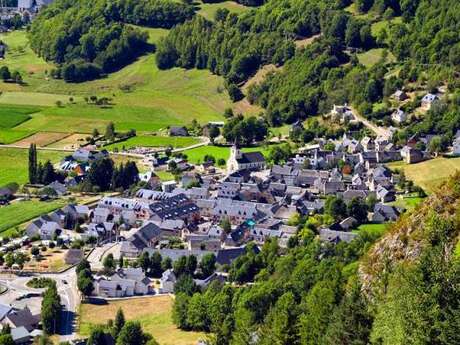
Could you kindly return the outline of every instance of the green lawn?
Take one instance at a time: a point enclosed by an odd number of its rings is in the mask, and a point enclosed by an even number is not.
[[[174,175],[171,173],[167,171],[155,171],[155,174],[163,181],[170,181],[175,179]]]
[[[421,186],[427,193],[431,192],[444,181],[446,180],[458,170],[460,170],[460,157],[454,158],[445,158],[442,157],[434,159],[415,164],[407,164],[401,161],[388,164],[389,167],[393,169],[403,169],[407,179],[412,180],[415,184]]]
[[[24,201],[14,202],[9,205],[0,207],[0,232],[6,231],[35,218],[43,214],[48,213],[65,205],[65,201],[61,200],[47,202],[43,202],[32,200],[28,201]]]
[[[201,147],[188,150],[182,152],[187,155],[188,161],[194,164],[198,164],[203,162],[204,155],[211,155],[217,160],[221,159],[228,160],[230,153],[230,147],[206,146]]]
[[[379,62],[382,57],[384,50],[383,48],[374,48],[376,49],[371,49],[368,51],[357,55],[360,63],[367,67],[371,67],[377,63],[378,62]],[[392,53],[388,51],[388,55],[386,61],[387,62],[393,62],[396,60]]]
[[[149,135],[151,136],[144,135],[146,136],[138,136],[127,139],[129,140],[108,145],[105,148],[110,151],[112,151],[115,149],[122,150],[123,148],[127,149],[137,147],[166,147],[171,146],[175,148],[178,148],[190,146],[198,143],[201,141],[197,138],[191,137],[175,137],[157,136]]]
[[[249,10],[250,8],[232,1],[225,1],[214,3],[203,3],[200,1],[198,14],[202,15],[204,17],[209,20],[214,20],[215,14],[219,8],[224,8],[228,10],[232,13],[239,14]]]
[[[14,182],[21,184],[28,182],[28,149],[0,148],[0,187],[10,182]],[[55,163],[65,156],[68,153],[56,151],[47,151],[38,150],[38,159],[43,162],[47,160],[51,160],[51,162]]]

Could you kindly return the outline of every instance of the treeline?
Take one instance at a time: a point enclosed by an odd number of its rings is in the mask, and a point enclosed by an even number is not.
[[[126,65],[148,49],[147,39],[148,34],[124,23],[140,24],[155,27],[170,27],[189,18],[193,15],[193,8],[189,5],[163,0],[125,1],[113,2],[106,0],[91,1],[87,0],[59,0],[43,9],[31,25],[29,34],[32,49],[39,55],[47,60],[57,63],[59,67],[56,71],[52,71],[52,75],[73,82],[78,82],[98,78],[102,74],[114,71]]]

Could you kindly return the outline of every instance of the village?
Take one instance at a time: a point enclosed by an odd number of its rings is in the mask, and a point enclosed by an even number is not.
[[[179,266],[193,276],[193,285],[202,290],[214,281],[226,282],[231,264],[250,251],[257,254],[265,244],[273,241],[286,250],[299,242],[299,224],[303,224],[325,244],[334,245],[354,241],[365,226],[384,226],[397,221],[406,210],[405,199],[425,197],[425,191],[406,179],[403,172],[389,169],[388,163],[400,161],[411,164],[432,158],[434,154],[426,149],[432,138],[413,136],[403,145],[396,145],[394,139],[395,127],[369,127],[374,134],[359,138],[352,132],[347,132],[339,139],[316,138],[307,145],[300,147],[278,164],[269,161],[260,151],[243,152],[237,144],[230,147],[230,156],[225,165],[217,167],[212,160],[194,165],[179,153],[175,154],[136,149],[134,154],[143,156],[144,170],[134,177],[142,186],[102,195],[90,204],[71,203],[31,221],[19,238],[4,240],[0,250],[4,272],[18,276],[26,274],[29,278],[2,278],[0,282],[7,293],[0,301],[0,323],[11,326],[13,339],[18,345],[40,335],[40,289],[28,285],[32,277],[48,278],[50,274],[56,274],[59,290],[70,296],[66,308],[74,314],[80,298],[112,299],[173,294],[180,279]],[[93,146],[79,148],[55,165],[56,173],[67,176],[43,186],[40,193],[42,200],[68,198],[89,174],[93,163],[110,158],[110,152]],[[350,106],[334,106],[327,118],[342,124],[361,121]],[[46,251],[58,252],[64,264],[56,273],[39,262]],[[81,278],[75,267],[85,261],[90,268],[91,276]],[[173,127],[170,136],[188,136],[186,127]],[[392,123],[403,123],[406,119],[401,110],[395,110]],[[70,339],[75,339],[71,316],[64,324]],[[291,125],[290,135],[304,130],[303,123],[298,121]],[[176,179],[166,180],[159,177],[158,172],[173,171]],[[452,143],[452,155],[458,154],[460,135]],[[427,97],[424,106],[428,108],[437,96]],[[3,200],[14,199],[14,194],[4,191]],[[405,98],[399,90],[393,97]],[[80,280],[86,278],[92,283],[83,284]]]

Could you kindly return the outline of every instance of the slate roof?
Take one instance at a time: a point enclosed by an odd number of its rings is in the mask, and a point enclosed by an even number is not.
[[[265,159],[262,153],[257,151],[255,152],[250,152],[242,153],[241,158],[237,159],[236,161],[240,164],[260,163],[265,162]]]

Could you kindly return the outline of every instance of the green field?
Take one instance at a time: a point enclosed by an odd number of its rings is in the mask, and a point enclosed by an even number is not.
[[[144,135],[146,136],[138,136],[130,138],[128,140],[112,144],[105,146],[106,150],[112,151],[115,149],[122,150],[123,148],[127,149],[137,147],[166,147],[171,146],[175,148],[180,148],[190,146],[198,143],[201,141],[197,138],[191,137],[179,137]]]
[[[40,108],[28,106],[6,105],[0,105],[0,129],[12,128],[20,124],[25,121],[26,121],[30,118],[30,114],[38,112],[41,110]]]
[[[164,71],[157,69],[155,62],[155,54],[146,54],[133,63],[118,71],[98,80],[81,83],[66,83],[62,80],[55,80],[48,77],[48,71],[54,67],[35,55],[30,48],[24,30],[0,35],[0,37],[9,47],[5,58],[0,64],[22,71],[25,84],[0,83],[0,104],[48,106],[40,112],[33,114],[32,118],[14,129],[32,132],[41,131],[75,132],[90,133],[95,127],[102,131],[110,121],[114,122],[117,130],[135,129],[140,133],[149,133],[173,125],[185,125],[195,119],[202,123],[224,119],[221,114],[231,103],[225,90],[223,78],[216,76],[205,70],[188,70],[177,68]],[[110,107],[101,107],[86,104],[84,98],[89,96],[106,97],[113,99]],[[162,38],[168,31],[163,29],[147,29],[152,44]],[[62,107],[57,107],[57,101],[62,102]]]
[[[460,157],[454,158],[446,158],[440,157],[435,159],[430,160],[415,164],[407,164],[401,161],[388,164],[391,169],[403,169],[407,179],[412,180],[415,184],[420,186],[427,192],[431,192],[438,186],[452,175],[458,170],[460,170]]]
[[[21,184],[28,182],[28,149],[0,148],[0,187],[10,182],[14,182]],[[58,162],[62,158],[68,153],[56,151],[45,151],[38,151],[38,159],[43,162],[49,160],[54,163]]]
[[[30,131],[26,131],[7,129],[0,129],[0,144],[9,144],[13,143],[30,135],[31,133]]]
[[[380,32],[384,29],[388,30],[391,24],[397,24],[402,23],[402,18],[400,17],[396,17],[390,20],[384,20],[373,23],[371,27],[372,35],[375,37],[377,37]]]
[[[374,48],[376,49],[371,49],[368,51],[357,55],[360,63],[367,67],[371,67],[377,63],[378,62],[379,62],[382,57],[384,50],[383,48]],[[393,62],[396,60],[392,53],[388,51],[388,55],[386,59],[386,62]]]
[[[220,159],[228,160],[230,153],[230,147],[206,146],[201,147],[183,151],[183,153],[187,155],[188,160],[190,163],[197,164],[202,163],[204,159],[203,159],[205,155],[210,155],[214,157],[216,161]]]
[[[48,213],[65,205],[65,202],[62,200],[46,202],[42,202],[33,200],[28,201],[22,201],[14,202],[9,205],[0,207],[0,232],[4,232],[28,221],[38,217],[43,214]]]
[[[215,14],[219,8],[224,8],[228,10],[232,13],[239,14],[249,10],[250,8],[232,1],[225,1],[214,3],[203,3],[200,1],[198,13],[204,17],[209,20],[214,20]]]
[[[408,210],[412,210],[418,206],[419,204],[423,202],[424,198],[419,197],[415,196],[408,196],[410,197],[405,197],[399,198],[395,201],[391,203],[391,205],[404,208],[404,209]]]

